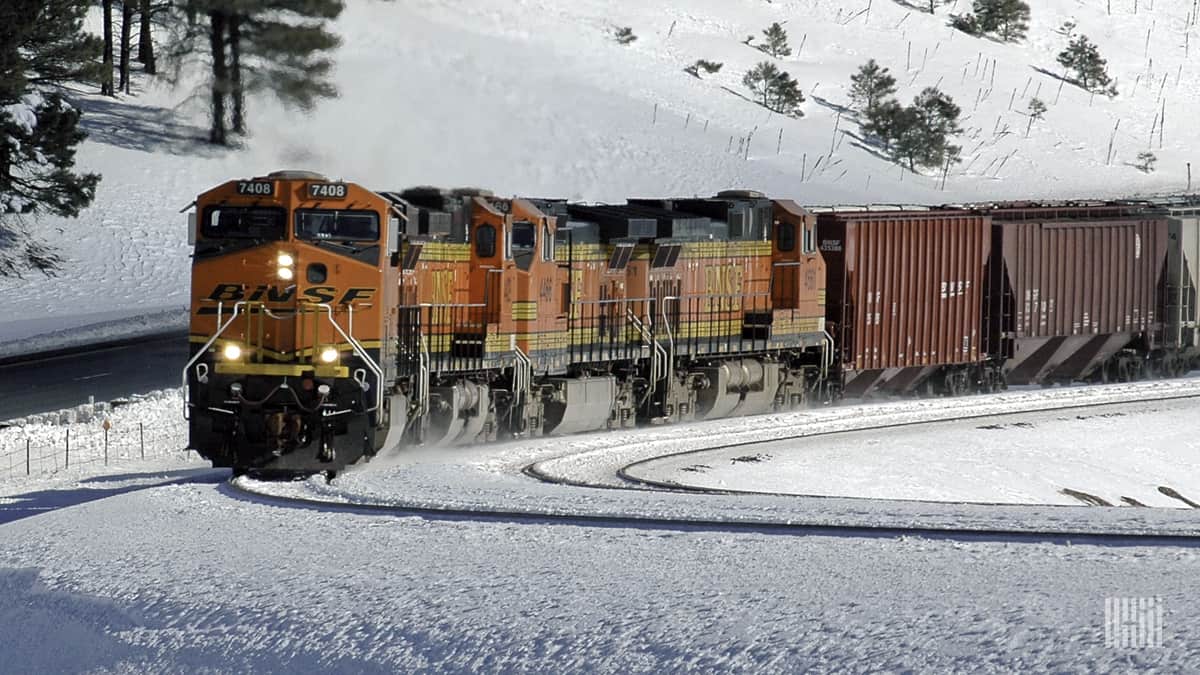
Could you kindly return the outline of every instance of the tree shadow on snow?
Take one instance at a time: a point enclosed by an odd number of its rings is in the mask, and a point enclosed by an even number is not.
[[[1062,82],[1068,85],[1078,86],[1076,82],[1062,74],[1053,72],[1045,68],[1037,66],[1030,66],[1036,72],[1047,76],[1051,78]]]
[[[123,148],[148,152],[164,152],[177,155],[185,154],[207,156],[214,156],[222,153],[225,149],[207,143],[207,130],[180,120],[178,114],[173,109],[137,104],[132,102],[89,97],[76,99],[72,101],[82,112],[79,125],[88,135],[90,140]]]
[[[110,597],[71,589],[74,580],[57,572],[43,574],[41,567],[0,569],[0,635],[6,673],[55,672],[325,672],[396,673],[396,666],[371,662],[368,657],[345,653],[346,644],[335,644],[329,635],[314,634],[314,626],[269,606],[248,607],[223,606],[224,598],[189,599],[186,589],[152,586],[134,595],[120,595],[120,590],[108,591]],[[103,571],[119,576],[140,576],[142,569],[113,566]],[[391,636],[385,623],[370,626],[377,642]],[[411,643],[441,637],[435,632],[425,635],[413,629]]]
[[[161,481],[108,488],[87,488],[81,487],[41,490],[15,495],[7,499],[13,502],[0,505],[0,525],[56,510],[139,490],[168,485],[191,483],[220,483],[228,478],[228,471],[208,469],[191,469],[178,471],[135,473],[104,477],[111,481],[143,478],[166,477]],[[95,481],[100,479],[89,479],[80,483]]]

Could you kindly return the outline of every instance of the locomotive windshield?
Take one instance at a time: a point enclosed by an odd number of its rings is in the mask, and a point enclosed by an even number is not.
[[[283,208],[269,207],[212,206],[205,210],[202,225],[202,233],[204,237],[212,239],[227,238],[277,240],[284,239],[286,231],[286,212]]]
[[[325,210],[307,209],[297,211],[295,218],[295,232],[298,239],[320,241],[324,240],[347,241],[377,241],[379,237],[379,218],[377,213],[371,211]]]

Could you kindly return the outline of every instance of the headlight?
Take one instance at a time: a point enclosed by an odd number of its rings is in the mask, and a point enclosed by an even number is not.
[[[294,265],[294,258],[288,253],[280,252],[277,258],[277,262],[280,267],[290,267]]]
[[[224,346],[222,353],[225,359],[230,361],[237,360],[241,357],[242,351],[240,346],[236,344],[231,343]]]
[[[320,360],[326,364],[333,363],[338,359],[338,350],[332,347],[327,347],[320,352]]]
[[[294,271],[289,267],[280,267],[278,270],[278,276],[281,280],[288,281],[292,280],[294,277]]]

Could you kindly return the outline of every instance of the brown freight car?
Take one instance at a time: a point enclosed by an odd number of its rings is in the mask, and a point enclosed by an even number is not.
[[[1137,205],[1068,203],[1056,205],[1004,204],[976,211],[990,216],[994,224],[993,269],[1004,286],[997,289],[991,314],[1002,335],[1007,383],[1021,384],[1076,380],[1094,377],[1124,380],[1138,377],[1148,355],[1159,349],[1163,316],[1159,289],[1166,271],[1168,224],[1166,216]]]
[[[964,211],[893,210],[869,211],[832,211],[819,213],[817,226],[820,249],[827,266],[827,325],[840,349],[839,357],[845,396],[862,396],[876,389],[903,393],[920,387],[926,392],[955,394],[979,388],[991,389],[1000,385],[998,366],[989,362],[990,345],[985,334],[986,267],[991,247],[990,220],[986,215]]]

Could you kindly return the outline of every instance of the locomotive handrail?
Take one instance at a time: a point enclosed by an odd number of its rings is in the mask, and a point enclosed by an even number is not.
[[[241,309],[248,301],[240,301],[235,304],[230,317],[224,324],[218,323],[218,329],[205,344],[186,364],[182,372],[182,382],[184,409],[184,419],[189,420],[190,396],[188,385],[188,372],[216,341],[220,336],[236,319]]]
[[[355,352],[372,371],[377,376],[376,393],[376,406],[364,412],[373,412],[382,409],[383,402],[384,378],[383,370],[367,353],[360,343],[340,326],[335,319],[332,306],[327,303],[316,303],[317,306],[326,310],[330,322],[338,333],[349,343]]]

